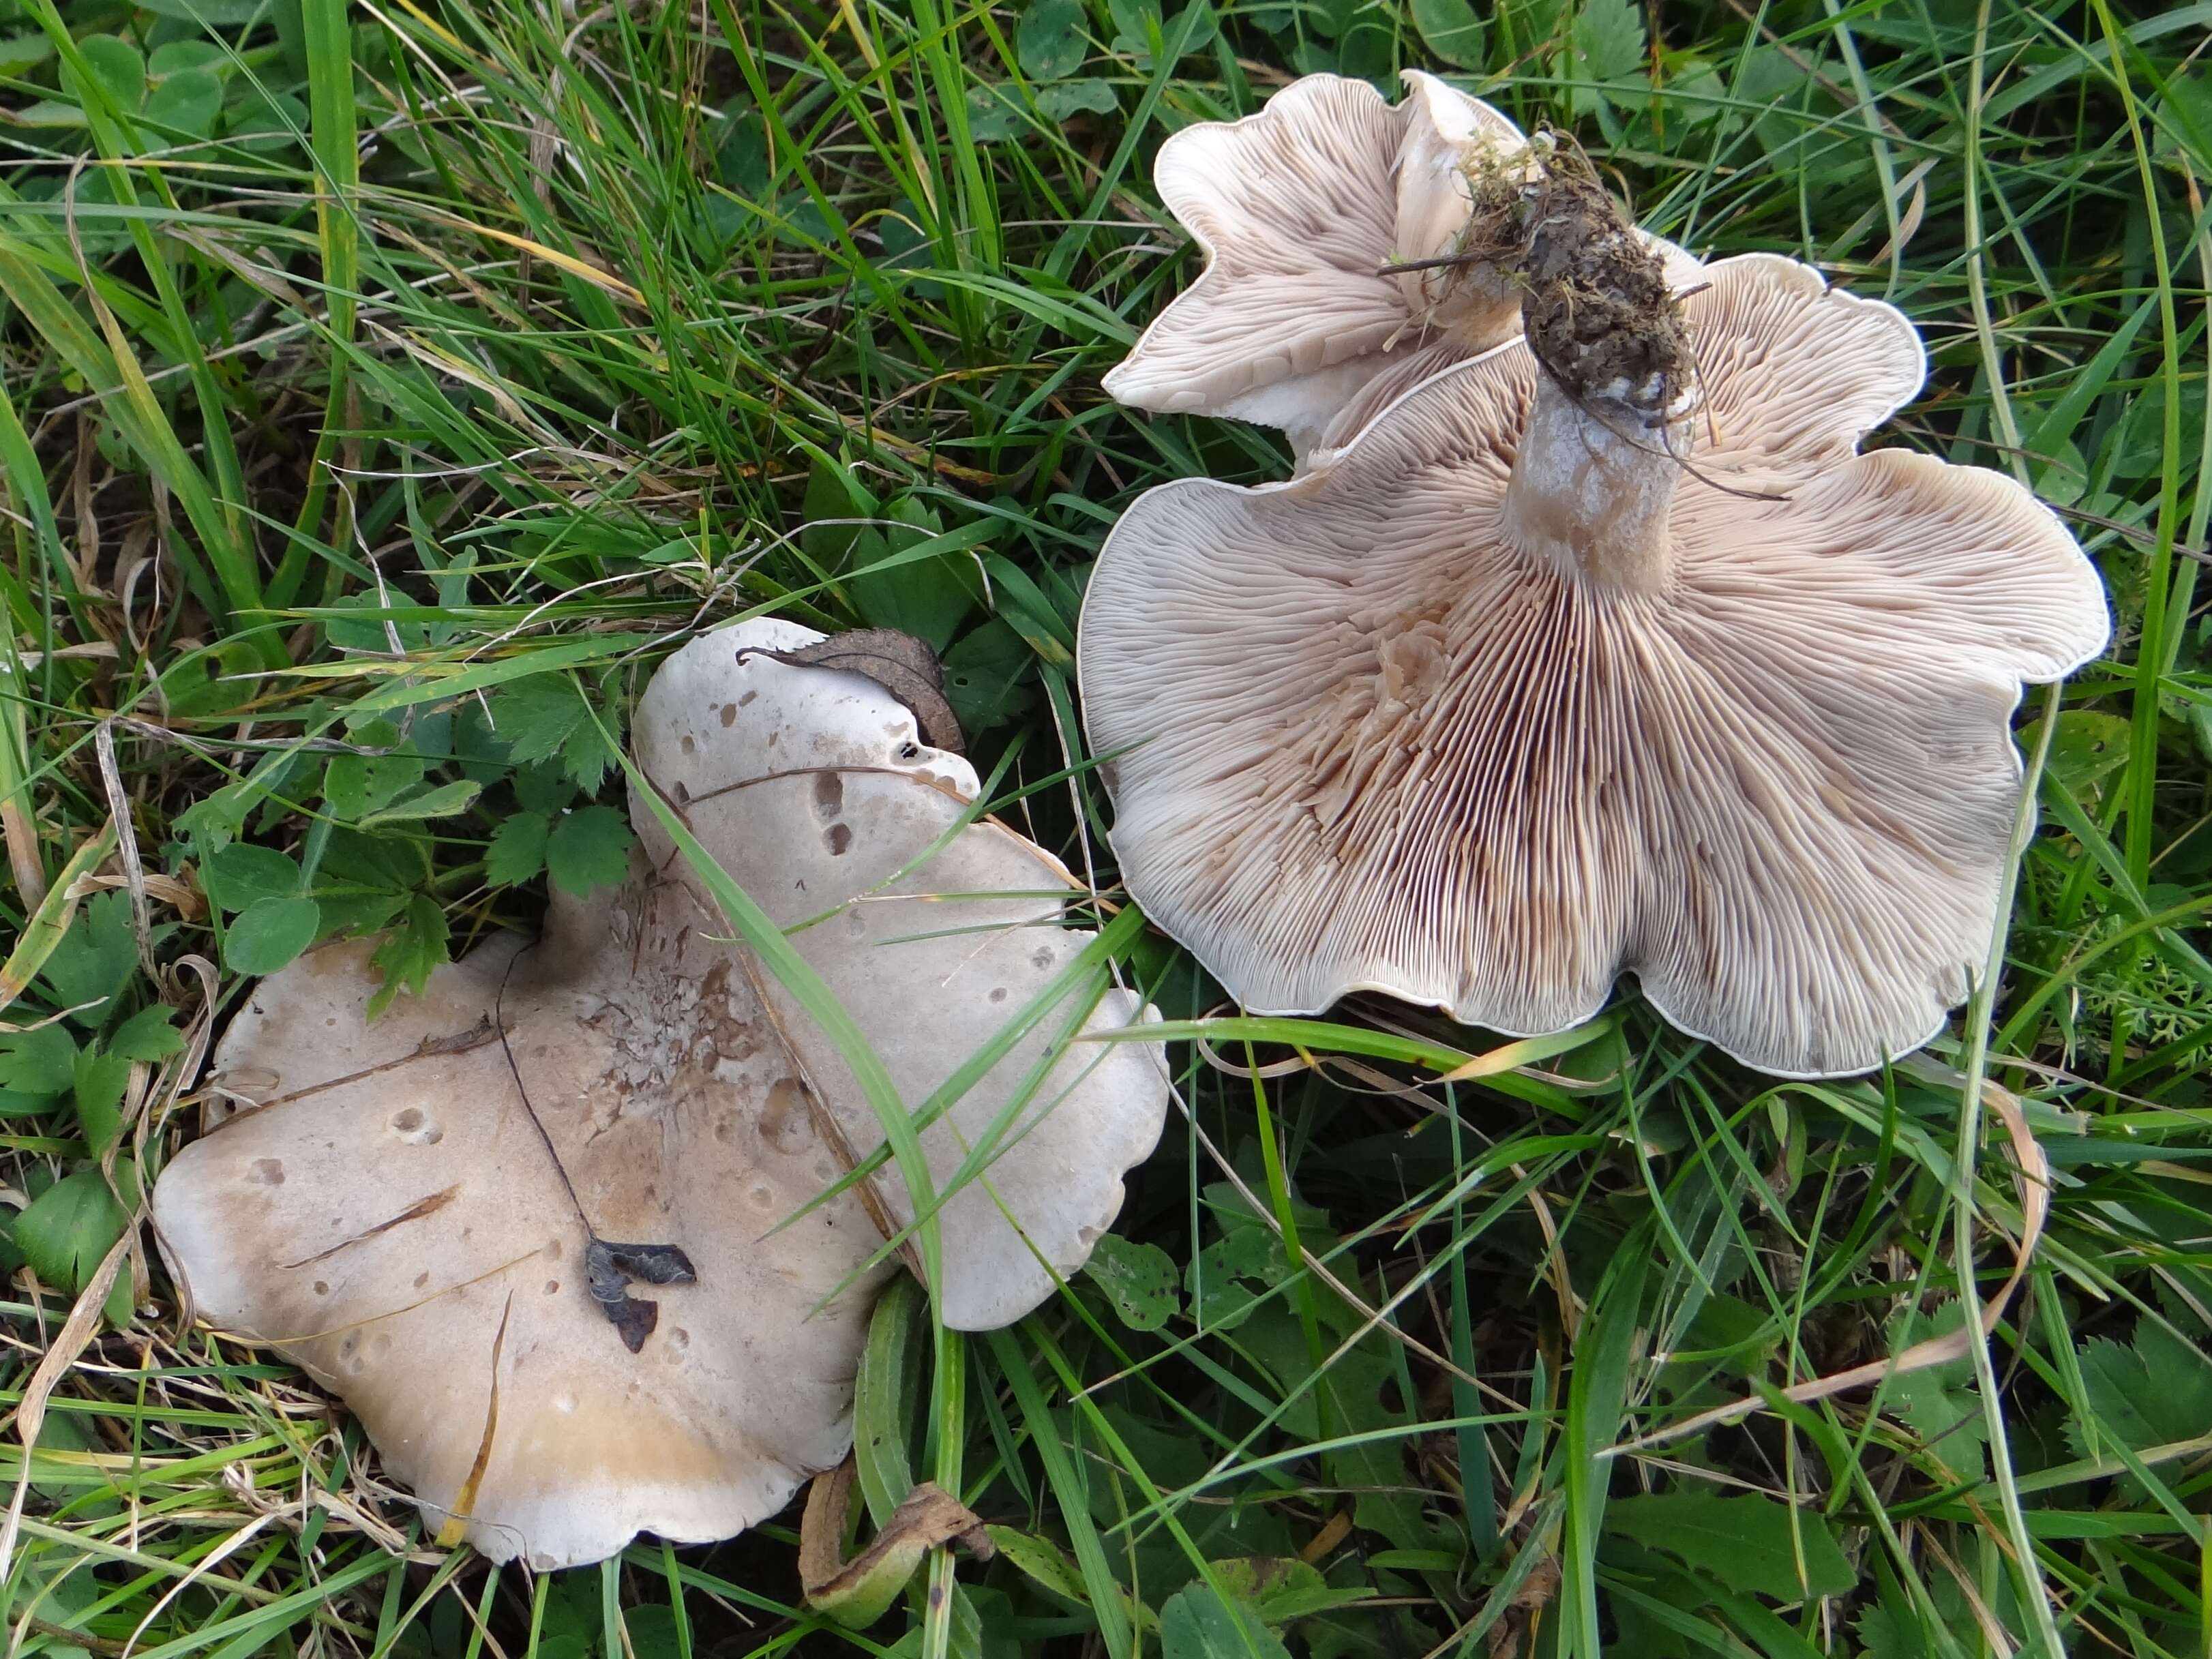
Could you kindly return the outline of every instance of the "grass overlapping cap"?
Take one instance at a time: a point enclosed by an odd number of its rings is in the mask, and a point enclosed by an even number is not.
[[[1118,809],[1112,839],[1132,894],[1251,1008],[1313,1013],[1352,990],[1381,990],[1515,1035],[1553,1031],[1591,1016],[1624,972],[1671,1021],[1762,1070],[1801,1077],[1852,1073],[1928,1041],[1988,950],[2022,774],[2008,726],[2023,682],[2059,678],[2102,650],[2110,625],[2100,582],[2070,535],[2027,490],[1998,474],[1858,443],[1917,392],[1925,362],[1914,328],[1894,309],[1833,289],[1810,267],[1768,255],[1717,261],[1685,297],[1576,157],[1550,148],[1527,177],[1473,180],[1478,233],[1465,246],[1519,284],[1524,337],[1428,380],[1382,412],[1331,465],[1290,483],[1249,489],[1194,479],[1151,490],[1116,525],[1091,580],[1079,647],[1089,732]]]
[[[845,1455],[854,1373],[888,1239],[917,1217],[904,1164],[887,1164],[823,1204],[815,1200],[885,1138],[865,1079],[794,985],[738,943],[714,889],[634,789],[641,847],[626,886],[586,902],[556,890],[541,940],[495,939],[368,1024],[370,943],[326,945],[257,986],[216,1056],[222,1087],[256,1103],[179,1154],[156,1185],[152,1206],[162,1249],[204,1321],[282,1351],[344,1398],[447,1540],[548,1569],[604,1558],[646,1529],[680,1541],[720,1539],[779,1510],[801,1480]],[[1051,856],[992,820],[962,823],[979,785],[966,761],[925,744],[914,714],[871,677],[778,659],[819,637],[783,623],[755,623],[685,646],[653,678],[633,724],[640,774],[857,1022],[903,1108],[922,1107],[990,1034],[1043,1002],[1043,1015],[918,1139],[939,1227],[936,1303],[945,1324],[974,1330],[1012,1322],[1082,1264],[1121,1204],[1121,1174],[1152,1150],[1163,1124],[1167,1087],[1159,1045],[1123,1041],[1052,1048],[1095,979],[1070,965],[1091,935],[1060,926],[1072,878]],[[1149,1017],[1138,997],[1107,989],[1080,1029],[1112,1030]]]
[[[1420,380],[1518,333],[1519,289],[1494,262],[1460,258],[1470,228],[1475,180],[1524,176],[1530,154],[1528,140],[1506,116],[1426,73],[1404,71],[1408,96],[1392,106],[1366,82],[1325,74],[1304,76],[1276,94],[1258,113],[1234,123],[1200,123],[1173,134],[1157,155],[1153,179],[1163,200],[1207,254],[1205,270],[1156,320],[1103,385],[1117,401],[1148,410],[1229,416],[1284,429],[1301,465],[1335,451],[1380,409]],[[1678,286],[1694,283],[1697,262],[1657,239],[1645,239],[1663,252]]]

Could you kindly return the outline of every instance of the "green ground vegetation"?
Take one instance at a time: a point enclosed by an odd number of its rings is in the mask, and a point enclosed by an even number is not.
[[[2194,1655],[2212,1653],[2212,1102],[2211,635],[2204,618],[2212,5],[1976,0],[0,0],[0,791],[12,856],[0,934],[40,961],[0,1046],[0,1485],[24,1504],[0,1599],[10,1656],[674,1659],[781,1652],[1347,1656]],[[389,991],[622,866],[620,720],[655,660],[696,628],[747,611],[905,628],[937,645],[998,808],[1114,893],[1071,684],[1073,630],[1089,563],[1119,508],[1163,478],[1281,477],[1269,435],[1219,422],[1132,419],[1097,381],[1196,266],[1148,185],[1158,142],[1316,70],[1389,80],[1412,64],[1576,134],[1646,225],[1702,252],[1783,250],[1911,313],[1936,364],[1927,391],[1882,437],[2030,481],[2093,550],[2115,600],[2113,650],[2021,713],[2045,825],[2026,859],[1998,988],[1920,1063],[1850,1084],[1775,1085],[1664,1028],[1631,997],[1578,1036],[1450,1075],[1498,1040],[1399,1006],[1174,1030],[1180,1109],[1097,1262],[1057,1302],[1006,1333],[959,1339],[910,1295],[885,1304],[860,1401],[872,1503],[933,1476],[993,1523],[994,1560],[938,1556],[881,1623],[844,1632],[800,1605],[791,1516],[714,1549],[640,1544],[608,1566],[538,1578],[434,1548],[349,1421],[281,1362],[186,1328],[131,1218],[197,1115],[188,1074],[241,987],[324,936],[380,927]],[[1881,1384],[1794,1400],[1781,1391],[1967,1327],[2037,1220],[2040,1243],[1985,1343]],[[1180,1023],[1218,1005],[1187,957],[1124,921],[1119,968]],[[1648,1439],[1741,1399],[1750,1415]]]

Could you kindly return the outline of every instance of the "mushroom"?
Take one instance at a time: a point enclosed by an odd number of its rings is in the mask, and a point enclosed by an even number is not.
[[[1408,97],[1392,106],[1366,82],[1323,73],[1301,77],[1243,120],[1187,126],[1163,143],[1153,168],[1159,195],[1207,255],[1204,271],[1153,323],[1102,384],[1118,402],[1153,411],[1229,416],[1285,430],[1301,466],[1318,464],[1397,396],[1451,365],[1515,337],[1519,293],[1508,274],[1483,261],[1455,259],[1468,227],[1474,179],[1518,172],[1528,154],[1528,142],[1508,118],[1429,74],[1405,70]],[[1670,245],[1647,238],[1668,254],[1672,277],[1684,288],[1697,281],[1698,262]]]
[[[1524,339],[1442,373],[1381,413],[1328,468],[1259,489],[1188,479],[1146,492],[1113,529],[1089,585],[1078,647],[1089,736],[1117,806],[1112,843],[1131,894],[1249,1007],[1312,1014],[1354,990],[1377,990],[1514,1036],[1561,1030],[1592,1016],[1625,971],[1668,1019],[1760,1070],[1797,1078],[1856,1073],[1929,1040],[1988,949],[2022,775],[2008,725],[2023,682],[2058,678],[2102,651],[2109,623],[2098,575],[2055,516],[2008,477],[1899,449],[1859,454],[1857,442],[1917,392],[1925,366],[1916,331],[1895,309],[1834,289],[1807,265],[1759,254],[1708,264],[1702,290],[1678,298],[1592,181],[1537,193],[1522,216]]]
[[[155,1188],[153,1217],[172,1271],[215,1328],[280,1350],[343,1397],[444,1538],[544,1570],[607,1557],[642,1529],[684,1542],[723,1538],[772,1514],[850,1446],[853,1382],[886,1238],[916,1212],[895,1164],[817,1203],[884,1135],[838,1049],[751,952],[732,943],[708,888],[634,794],[640,842],[626,885],[585,902],[556,890],[540,941],[496,937],[368,1024],[370,943],[329,944],[255,988],[216,1055],[222,1086],[256,1103],[179,1153]],[[963,824],[979,786],[966,761],[921,744],[912,714],[870,678],[776,659],[820,638],[782,623],[755,623],[686,645],[653,678],[633,726],[640,769],[859,1020],[908,1109],[920,1107],[985,1039],[1024,1013],[1094,936],[1062,926],[1070,875],[1053,857],[989,818]],[[1136,996],[1109,988],[1079,1023],[1083,1002],[1058,1001],[920,1139],[940,1196],[965,1160],[979,1167],[937,1210],[944,1274],[933,1294],[948,1326],[984,1329],[1018,1318],[1082,1264],[1122,1201],[1122,1172],[1149,1153],[1163,1126],[1167,1082],[1157,1042],[1053,1042],[1152,1018]],[[1064,977],[1079,1000],[1099,982],[1079,969]]]

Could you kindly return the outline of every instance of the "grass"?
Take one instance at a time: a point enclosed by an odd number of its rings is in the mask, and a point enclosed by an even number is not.
[[[724,0],[561,9],[512,0],[0,0],[1,793],[13,878],[0,898],[17,996],[1,1054],[1,1474],[23,1507],[1,1598],[9,1654],[665,1659],[787,1651],[1438,1656],[2212,1655],[2211,966],[2201,951],[2212,893],[2212,645],[2196,589],[2206,558],[2212,8],[1955,0],[1516,0],[1224,4]],[[1381,1002],[1310,1022],[1229,1019],[1187,957],[1124,923],[1118,962],[1167,1013],[1184,1110],[1130,1190],[1115,1284],[1092,1275],[1012,1331],[960,1340],[908,1298],[886,1304],[858,1400],[872,1504],[932,1473],[1004,1531],[988,1565],[943,1557],[879,1626],[843,1633],[800,1605],[791,1516],[713,1549],[640,1543],[607,1567],[536,1578],[434,1547],[351,1423],[282,1364],[186,1328],[130,1218],[143,1182],[193,1128],[198,1045],[293,933],[388,926],[395,982],[537,911],[544,876],[493,854],[502,822],[621,796],[615,757],[573,719],[526,753],[453,703],[470,690],[541,718],[580,685],[613,731],[654,661],[697,626],[758,609],[830,627],[889,621],[936,636],[998,807],[1111,890],[1105,802],[1084,766],[1070,650],[1086,565],[1120,507],[1165,477],[1281,476],[1269,438],[1224,422],[1131,419],[1096,382],[1194,267],[1147,185],[1146,158],[1168,131],[1248,111],[1292,72],[1390,74],[1444,68],[1522,121],[1571,126],[1650,227],[1701,252],[1787,251],[1916,318],[1936,373],[1884,440],[2014,472],[2063,511],[2104,570],[2120,625],[2109,657],[2021,711],[2040,806],[1996,983],[1925,1060],[1863,1082],[1772,1085],[1661,1026],[1632,996],[1584,1032],[1440,1082],[1495,1040]],[[1870,1388],[1784,1392],[1963,1326],[2038,1241],[1987,1341]],[[1740,1399],[1756,1410],[1655,1439]]]

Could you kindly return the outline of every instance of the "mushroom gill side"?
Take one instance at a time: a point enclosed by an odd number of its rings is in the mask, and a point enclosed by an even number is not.
[[[1284,430],[1300,471],[1326,465],[1384,408],[1438,373],[1517,336],[1521,286],[1486,251],[1471,248],[1478,190],[1528,179],[1532,145],[1507,117],[1429,74],[1404,70],[1407,97],[1392,106],[1366,82],[1321,73],[1294,81],[1250,118],[1185,127],[1162,145],[1153,172],[1163,200],[1207,255],[1201,275],[1161,313],[1102,385],[1117,400],[1137,409],[1235,417]],[[1636,238],[1661,255],[1668,283],[1683,292],[1702,281],[1702,264],[1665,240],[1637,230]]]
[[[1116,802],[1113,843],[1132,895],[1252,1009],[1315,1013],[1352,990],[1380,990],[1515,1036],[1559,1030],[1593,1015],[1624,972],[1669,1020],[1759,1069],[1795,1077],[1850,1074],[1924,1043],[1962,998],[1987,945],[2021,783],[2008,722],[2023,681],[2059,678],[2104,648],[2109,620],[2096,573],[2053,515],[2008,478],[1898,451],[1857,454],[1858,440],[1914,393],[1923,371],[1917,335],[1893,309],[1838,292],[1794,261],[1757,256],[1716,262],[1680,307],[1703,406],[1641,441],[1588,419],[1518,342],[1436,376],[1383,411],[1327,469],[1259,491],[1190,480],[1149,491],[1114,529],[1091,581],[1078,653],[1089,736]],[[1658,503],[1626,525],[1608,520],[1642,490]]]
[[[820,1196],[883,1133],[827,1039],[732,933],[706,885],[634,799],[642,842],[625,884],[584,901],[555,891],[542,939],[494,939],[368,1024],[373,941],[326,945],[255,987],[215,1060],[228,1088],[256,1101],[173,1158],[152,1195],[156,1234],[173,1274],[204,1323],[285,1353],[345,1401],[440,1535],[545,1570],[605,1558],[644,1530],[683,1542],[721,1539],[769,1516],[849,1448],[852,1385],[872,1296],[890,1268],[866,1264],[915,1208],[891,1165],[826,1202]],[[981,1042],[1063,979],[1069,994],[920,1137],[942,1205],[944,1281],[933,1288],[948,1324],[980,1329],[1019,1316],[1079,1267],[1121,1205],[1122,1175],[1158,1139],[1168,1092],[1159,1044],[1136,1041],[1050,1046],[1066,1030],[1103,1034],[1151,1017],[1137,999],[1063,969],[1092,935],[1065,926],[1066,872],[995,822],[961,823],[978,785],[965,761],[921,744],[912,714],[870,679],[771,656],[819,637],[782,623],[753,623],[687,645],[654,678],[633,724],[641,768],[720,863],[792,936],[824,983],[862,1022],[902,1102],[919,1109]],[[691,1272],[669,1281],[652,1244],[679,1249]]]
[[[1259,112],[1232,123],[1203,123],[1179,131],[1161,147],[1153,173],[1163,200],[1207,255],[1205,270],[1152,323],[1127,358],[1103,378],[1109,395],[1134,408],[1232,416],[1284,429],[1302,454],[1370,381],[1447,337],[1452,358],[1510,337],[1516,301],[1502,283],[1463,283],[1456,272],[1387,275],[1389,262],[1449,253],[1467,221],[1468,198],[1461,170],[1475,151],[1510,152],[1525,143],[1516,126],[1493,109],[1418,71],[1407,71],[1409,97],[1393,106],[1364,82],[1327,74],[1304,76],[1274,95]],[[1401,389],[1442,363],[1398,374]]]

